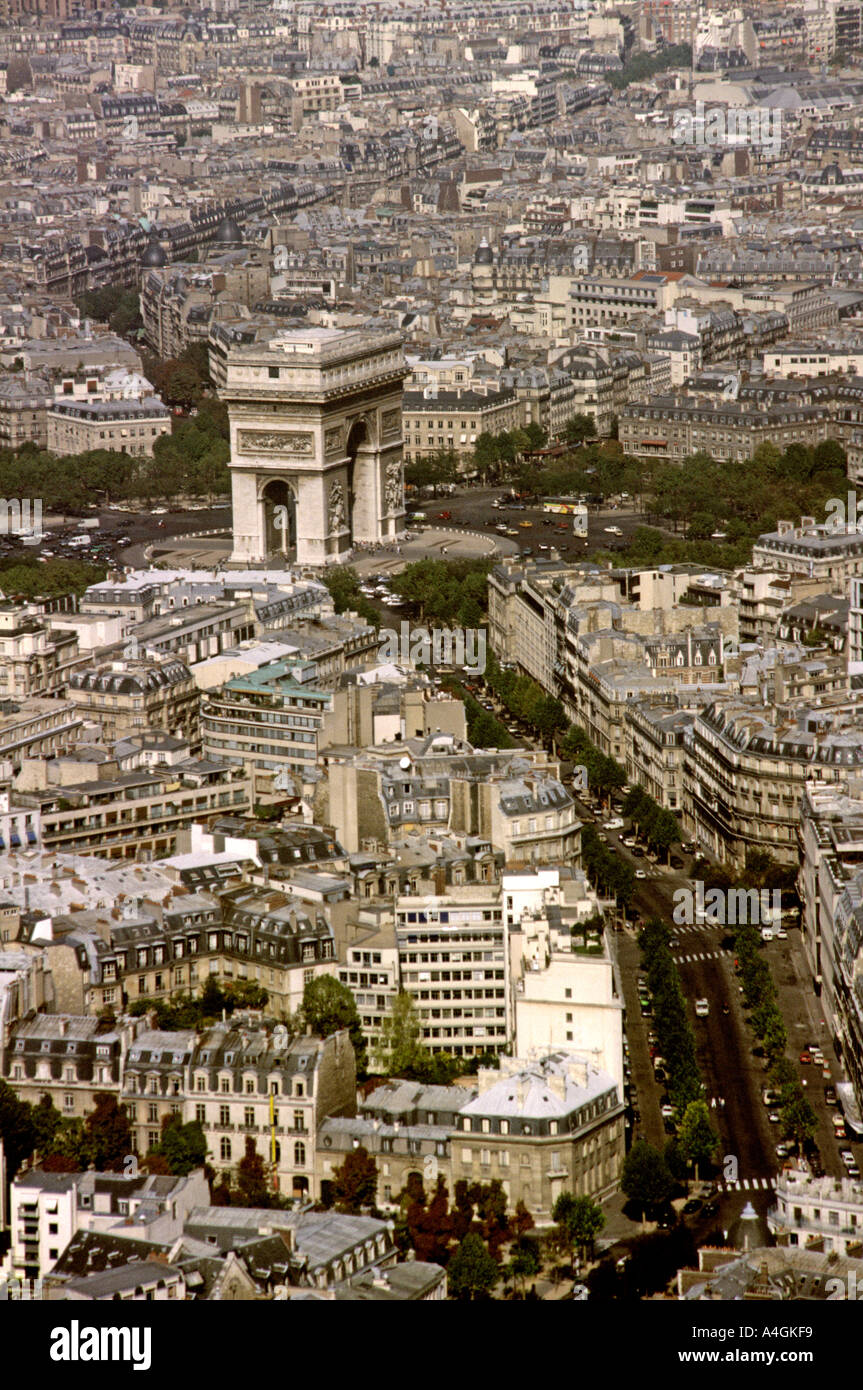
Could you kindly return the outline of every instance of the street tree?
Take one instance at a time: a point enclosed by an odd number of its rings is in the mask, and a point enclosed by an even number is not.
[[[94,1096],[94,1109],[85,1116],[84,1127],[91,1165],[99,1171],[123,1171],[125,1158],[133,1152],[132,1134],[126,1107],[120,1104],[112,1093],[100,1092]]]
[[[360,1145],[347,1154],[344,1161],[335,1171],[333,1177],[333,1196],[337,1210],[346,1214],[359,1214],[363,1208],[375,1208],[378,1174],[376,1161],[366,1148]]]
[[[641,1210],[643,1222],[647,1210],[662,1206],[669,1201],[674,1189],[674,1180],[662,1155],[644,1140],[636,1140],[624,1162],[621,1178],[621,1187],[626,1195]]]
[[[709,1108],[703,1100],[694,1100],[687,1105],[677,1134],[677,1146],[687,1163],[694,1167],[695,1179],[697,1183],[699,1174],[699,1166],[708,1164],[712,1161],[719,1142],[719,1136],[711,1123]]]
[[[556,1222],[558,1239],[567,1252],[571,1261],[575,1250],[592,1250],[594,1240],[605,1224],[605,1215],[600,1205],[588,1196],[563,1192],[557,1198],[552,1209],[552,1218]]]
[[[454,1298],[469,1301],[488,1296],[500,1277],[499,1267],[479,1235],[469,1232],[464,1238],[450,1260],[447,1271],[449,1291]]]

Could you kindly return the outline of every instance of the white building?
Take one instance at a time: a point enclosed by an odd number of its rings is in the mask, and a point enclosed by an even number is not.
[[[817,1242],[826,1254],[834,1252],[841,1256],[857,1254],[863,1242],[863,1185],[858,1181],[828,1176],[816,1178],[795,1171],[779,1176],[776,1185],[776,1204],[767,1213],[768,1225],[778,1243],[799,1246]]]

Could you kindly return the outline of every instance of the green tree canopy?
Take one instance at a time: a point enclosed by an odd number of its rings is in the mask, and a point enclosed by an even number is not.
[[[374,1209],[376,1202],[378,1171],[376,1161],[364,1146],[359,1146],[347,1154],[342,1164],[335,1170],[333,1178],[333,1196],[337,1210],[344,1213],[357,1214],[364,1208]]]
[[[323,975],[308,982],[304,989],[301,1011],[306,1027],[315,1035],[324,1038],[343,1029],[347,1029],[354,1049],[358,1074],[365,1074],[367,1064],[366,1043],[354,996],[349,987],[333,976]]]
[[[488,1295],[500,1277],[498,1266],[479,1234],[467,1233],[451,1259],[448,1268],[448,1287],[451,1296],[457,1299],[471,1301]]]

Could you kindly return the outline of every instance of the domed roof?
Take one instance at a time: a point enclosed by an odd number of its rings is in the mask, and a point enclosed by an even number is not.
[[[167,256],[154,232],[141,258],[141,266],[148,268],[157,268],[164,267],[167,263]]]
[[[483,237],[477,250],[474,257],[474,264],[481,265],[493,263],[493,252],[485,237]]]
[[[243,237],[242,232],[236,220],[228,214],[220,224],[216,231],[214,239],[216,243],[223,245],[242,245]]]

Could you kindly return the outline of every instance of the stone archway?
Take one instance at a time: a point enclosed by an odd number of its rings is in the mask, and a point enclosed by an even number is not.
[[[347,493],[348,525],[353,539],[359,541],[376,541],[380,538],[379,497],[379,451],[367,418],[363,415],[351,424],[348,432],[345,449],[347,457]]]
[[[335,563],[355,544],[373,545],[397,534],[404,515],[401,476],[402,427],[401,416],[402,382],[407,374],[400,334],[374,334],[309,327],[302,330],[276,332],[271,341],[230,347],[221,395],[229,407],[234,545],[230,564],[265,564],[269,556],[287,556],[303,565]]]
[[[261,490],[260,498],[264,513],[264,529],[266,550],[267,554],[292,557],[296,554],[297,536],[297,507],[296,496],[292,487],[282,479],[275,478],[267,482]]]

